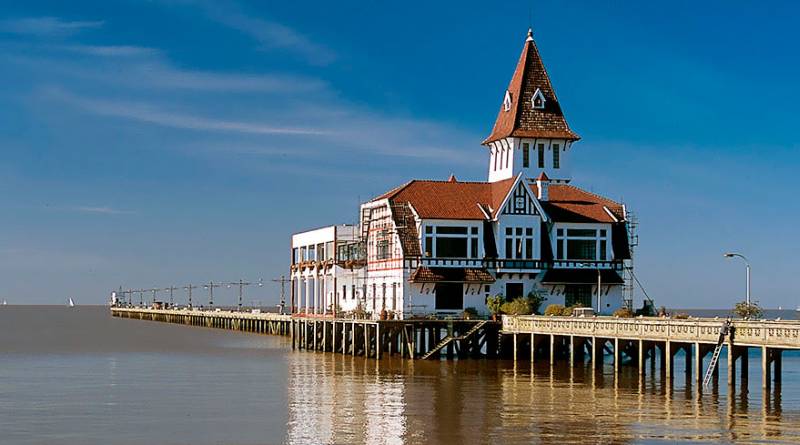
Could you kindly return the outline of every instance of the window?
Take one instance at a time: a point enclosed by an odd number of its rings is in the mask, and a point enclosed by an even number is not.
[[[565,306],[569,307],[578,304],[582,307],[592,307],[592,285],[580,284],[565,285]]]
[[[390,244],[388,239],[380,239],[376,241],[376,260],[383,260],[387,259],[391,257]]]
[[[523,167],[528,169],[529,165],[529,144],[527,143],[523,143],[522,149],[523,163]]]
[[[295,247],[295,248],[292,249],[292,264],[296,264],[300,261],[299,258],[299,249]]]
[[[503,110],[507,112],[511,110],[512,102],[511,94],[510,91],[506,90],[503,102]]]
[[[434,227],[428,226],[425,230],[425,254],[431,256],[441,258],[479,258],[479,239],[477,227],[450,226],[438,226]]]
[[[436,257],[467,257],[467,237],[462,238],[436,237]]]
[[[397,310],[397,283],[392,283],[392,310]]]
[[[534,259],[533,242],[533,229],[520,227],[514,228],[507,227],[505,230],[505,258],[510,259]]]
[[[604,261],[608,259],[607,250],[607,231],[604,229],[570,229],[557,229],[556,250],[556,258],[562,260],[585,260],[590,261],[599,260]]]
[[[435,310],[459,310],[463,309],[463,283],[437,283],[435,289]]]
[[[523,294],[523,283],[506,283],[506,292],[505,297],[506,301],[512,301],[517,298],[522,298]]]
[[[531,100],[532,106],[535,109],[544,109],[546,100],[543,94],[540,89],[537,88],[537,89],[534,93]]]
[[[556,169],[560,168],[560,151],[559,144],[553,144],[553,168]]]
[[[544,144],[538,144],[538,151],[537,149],[538,157],[538,167],[541,169],[545,167],[544,162],[545,158],[544,154],[545,146]]]

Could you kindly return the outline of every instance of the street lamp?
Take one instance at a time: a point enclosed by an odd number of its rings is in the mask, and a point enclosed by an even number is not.
[[[746,268],[746,302],[747,306],[750,306],[751,296],[751,277],[750,279],[751,268],[748,259],[744,256],[738,253],[734,253],[728,252],[729,253],[724,253],[724,257],[728,258],[732,258],[736,257],[740,258],[745,262]]]

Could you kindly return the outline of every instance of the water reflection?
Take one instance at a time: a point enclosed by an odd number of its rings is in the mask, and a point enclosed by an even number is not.
[[[379,362],[334,354],[294,353],[289,355],[288,443],[420,443],[441,444],[464,443],[643,443],[667,441],[715,442],[766,441],[785,443],[800,443],[800,412],[796,409],[784,410],[780,395],[740,391],[730,398],[719,386],[703,394],[689,375],[677,371],[671,386],[657,370],[642,379],[634,368],[623,367],[618,377],[608,364],[595,372],[588,366],[551,365],[489,361],[427,362],[386,359]]]

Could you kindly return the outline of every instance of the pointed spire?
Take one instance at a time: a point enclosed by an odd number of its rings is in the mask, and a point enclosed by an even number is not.
[[[448,182],[455,183],[453,182],[457,182],[457,180],[454,174],[451,173],[451,174],[448,179]]]
[[[554,138],[573,140],[578,140],[579,136],[572,131],[567,123],[533,38],[533,31],[529,28],[521,56],[507,90],[512,102],[510,106],[502,106],[499,112],[491,134],[483,143],[487,144],[507,137]],[[539,107],[534,106],[532,98],[537,94],[537,89],[544,98],[544,103]]]

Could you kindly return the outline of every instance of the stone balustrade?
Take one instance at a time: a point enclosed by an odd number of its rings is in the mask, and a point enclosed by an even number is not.
[[[509,334],[548,334],[568,336],[594,337],[652,341],[668,341],[686,343],[717,343],[725,319],[692,319],[682,320],[663,318],[634,318],[630,319],[606,317],[586,317],[512,316],[503,316],[502,332]],[[732,322],[734,346],[764,346],[773,348],[800,349],[800,321],[774,321],[758,320],[752,321],[736,320]]]

